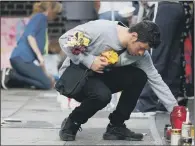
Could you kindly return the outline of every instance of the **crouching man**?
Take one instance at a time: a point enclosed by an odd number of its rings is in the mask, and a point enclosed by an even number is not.
[[[70,64],[70,62],[76,64],[81,64],[94,72],[93,76],[90,76],[78,95],[72,98],[82,103],[77,107],[76,107],[69,116],[62,121],[61,129],[59,133],[61,140],[66,141],[71,141],[75,140],[76,135],[81,125],[86,123],[96,112],[104,108],[110,101],[113,93],[122,91],[122,93],[115,111],[109,115],[110,122],[107,126],[106,132],[102,135],[104,140],[134,140],[138,141],[143,139],[143,135],[140,133],[136,133],[127,128],[124,122],[129,119],[131,114],[135,107],[138,99],[146,82],[148,81],[150,85],[161,101],[170,113],[174,107],[178,104],[171,92],[158,73],[153,64],[148,50],[151,48],[156,48],[160,43],[160,34],[158,26],[154,23],[150,21],[143,21],[130,28],[127,28],[118,24],[119,23],[106,20],[96,20],[78,26],[70,30],[59,38],[59,42],[62,49],[66,54],[68,56],[61,67],[61,73],[63,73]],[[83,38],[79,40],[79,36],[83,36]],[[82,40],[83,44],[79,41]],[[109,71],[107,68],[109,65]]]

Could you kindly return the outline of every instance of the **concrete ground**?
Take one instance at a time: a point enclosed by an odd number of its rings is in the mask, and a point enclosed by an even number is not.
[[[169,114],[158,114],[154,115],[150,114],[132,114],[131,119],[126,122],[127,127],[135,131],[136,132],[140,132],[146,134],[143,141],[138,142],[134,141],[106,141],[102,140],[102,136],[108,123],[108,118],[109,111],[105,110],[100,111],[84,125],[82,125],[82,131],[77,134],[76,141],[72,142],[66,142],[60,141],[58,134],[61,123],[64,118],[68,116],[72,109],[69,109],[68,106],[63,108],[62,110],[60,105],[57,101],[57,93],[54,91],[44,91],[21,89],[12,89],[8,90],[1,90],[1,144],[4,145],[164,145],[166,144],[163,138],[163,130],[165,124],[169,123]],[[190,105],[194,108],[194,103]]]

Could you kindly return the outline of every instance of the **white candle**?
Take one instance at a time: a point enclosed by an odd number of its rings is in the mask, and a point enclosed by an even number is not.
[[[186,123],[187,123],[191,122],[189,120],[189,111],[187,107],[186,109],[187,113],[186,114]]]

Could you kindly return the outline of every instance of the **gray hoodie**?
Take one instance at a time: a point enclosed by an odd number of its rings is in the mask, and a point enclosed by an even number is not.
[[[66,53],[67,57],[64,62],[60,70],[61,75],[70,64],[71,59],[73,63],[77,64],[81,63],[85,65],[86,67],[90,68],[94,60],[95,56],[102,54],[100,53],[111,48],[116,51],[119,51],[123,49],[123,48],[118,38],[117,31],[117,23],[115,22],[110,21],[106,20],[98,20],[94,21],[91,21],[87,23],[80,25],[76,27],[64,34],[59,38],[59,43],[63,51]],[[128,65],[132,64],[133,65],[141,69],[146,73],[148,78],[148,82],[152,89],[156,94],[160,100],[164,105],[169,112],[171,112],[174,106],[178,105],[176,100],[170,90],[168,86],[165,84],[160,75],[154,66],[150,55],[148,51],[145,51],[144,55],[142,56],[132,56],[125,51],[119,57],[119,61],[114,65],[117,67]],[[86,37],[90,39],[90,41],[89,45],[85,51],[85,52],[81,53],[77,55],[72,54],[71,50],[72,48],[66,44],[68,43],[67,42],[74,33],[79,31],[83,32]]]

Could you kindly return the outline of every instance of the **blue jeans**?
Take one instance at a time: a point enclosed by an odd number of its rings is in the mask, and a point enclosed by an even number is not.
[[[15,57],[15,58],[10,59],[11,64],[13,68],[15,71],[12,73],[11,78],[17,80],[21,83],[23,83],[31,86],[35,86],[36,88],[43,89],[50,89],[52,85],[50,80],[46,75],[42,69],[42,68],[36,65],[32,62],[25,62],[23,59],[19,57]]]
[[[115,21],[120,21],[126,25],[128,27],[129,26],[128,21],[127,19],[120,16],[118,12],[119,11],[114,11]],[[112,20],[112,12],[110,11],[106,12],[105,12],[101,14],[99,14],[99,19]]]

